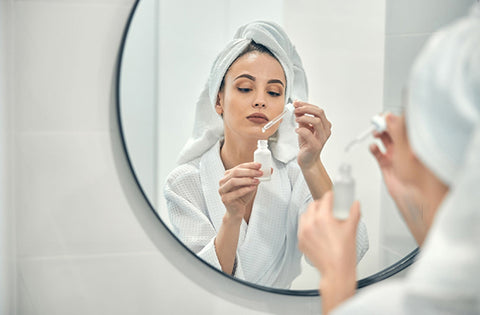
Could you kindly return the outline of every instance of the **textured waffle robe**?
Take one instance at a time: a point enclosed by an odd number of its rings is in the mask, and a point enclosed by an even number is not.
[[[299,216],[306,208],[312,197],[298,165],[295,160],[285,163],[274,159],[274,171],[270,180],[259,184],[248,226],[244,219],[241,225],[236,257],[237,265],[234,276],[240,279],[261,285],[279,288],[289,288],[292,282],[301,270],[301,254],[297,244],[297,229]],[[218,191],[219,181],[224,175],[225,170],[220,157],[220,142],[217,142],[212,148],[199,158],[178,167],[170,174],[165,187],[165,195],[173,230],[182,242],[200,257],[215,267],[221,269],[214,247],[214,241],[226,210]],[[357,262],[362,258],[368,248],[368,237],[364,223],[360,222],[357,234]]]

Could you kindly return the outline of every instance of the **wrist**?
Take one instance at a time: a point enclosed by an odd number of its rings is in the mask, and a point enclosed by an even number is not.
[[[243,219],[243,215],[239,214],[231,214],[231,213],[227,211],[224,215],[222,221],[223,224],[228,226],[232,226],[241,225],[241,223]]]
[[[335,277],[327,276],[322,276],[320,283],[320,293],[322,297],[322,305],[323,313],[328,314],[332,310],[351,297],[355,294],[356,286],[356,278],[350,274],[339,274]]]
[[[321,160],[320,157],[319,157],[307,164],[303,163],[300,166],[301,169],[304,174],[310,174],[314,176],[320,174],[322,169],[324,168]]]
[[[333,185],[329,176],[326,170],[323,165],[322,161],[318,158],[312,163],[307,166],[301,166],[302,173],[309,188],[313,198],[316,200],[322,198],[323,194],[332,189]]]

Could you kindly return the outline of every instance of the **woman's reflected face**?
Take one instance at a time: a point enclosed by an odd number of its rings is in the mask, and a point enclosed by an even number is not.
[[[274,118],[282,112],[284,107],[286,80],[282,66],[275,58],[265,53],[255,52],[249,52],[236,60],[227,72],[225,76],[223,85],[218,95],[216,107],[217,113],[223,115],[225,134],[235,134],[239,136],[246,137],[250,136],[256,139],[262,138],[265,139],[272,135],[276,130],[276,128],[270,128],[267,132],[263,133],[261,129],[267,122]]]

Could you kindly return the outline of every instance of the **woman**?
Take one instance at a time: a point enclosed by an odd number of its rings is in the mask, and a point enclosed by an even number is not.
[[[387,148],[384,154],[373,144],[371,150],[379,164],[386,184],[398,208],[421,249],[421,255],[405,279],[382,283],[347,301],[355,292],[354,240],[356,224],[359,216],[359,204],[354,202],[349,219],[344,222],[338,222],[332,217],[331,208],[332,193],[326,193],[322,199],[311,204],[301,219],[299,231],[299,245],[301,249],[323,275],[320,285],[323,313],[327,314],[334,309],[336,314],[480,314],[480,199],[478,189],[480,181],[480,4],[476,4],[470,15],[434,35],[429,41],[417,59],[411,73],[405,117],[386,115],[387,131],[376,135]]]
[[[262,133],[262,127],[282,112],[287,101],[307,98],[307,84],[301,60],[286,34],[277,25],[267,22],[253,22],[240,28],[232,41],[219,55],[213,65],[208,83],[197,104],[196,119],[193,136],[180,154],[180,164],[168,177],[165,188],[165,192],[170,218],[175,232],[184,243],[202,258],[214,266],[235,277],[262,285],[287,288],[300,272],[301,255],[297,245],[297,231],[298,215],[312,199],[319,199],[332,185],[320,158],[321,151],[330,134],[331,125],[322,110],[316,106],[302,101],[294,101],[294,114],[287,115],[280,123]],[[257,178],[261,176],[260,164],[252,162],[258,139],[269,139],[274,165],[270,181],[260,183]],[[359,258],[363,255],[368,247],[367,230],[362,226],[359,244]]]

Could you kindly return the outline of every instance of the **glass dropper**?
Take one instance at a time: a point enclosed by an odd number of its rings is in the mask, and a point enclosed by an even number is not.
[[[274,125],[283,118],[285,114],[289,111],[293,111],[294,109],[294,107],[292,103],[288,103],[285,107],[284,111],[278,116],[276,117],[265,125],[262,129],[262,132],[265,133],[267,129],[268,129]]]
[[[367,129],[361,133],[348,144],[345,149],[345,152],[348,152],[355,144],[359,143],[369,136],[373,131],[382,132],[386,130],[386,125],[385,116],[381,114],[380,114],[373,116],[371,120],[371,126]]]

